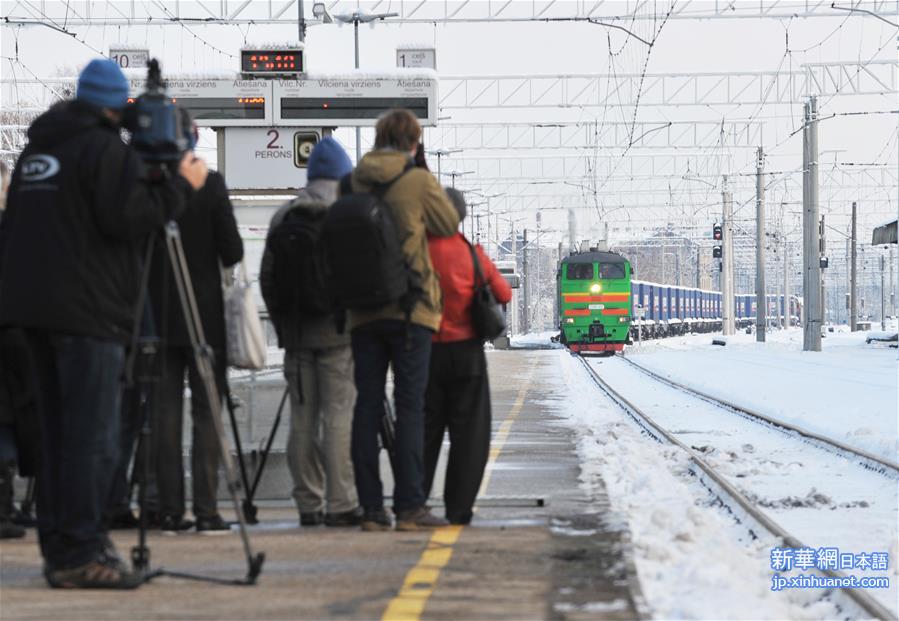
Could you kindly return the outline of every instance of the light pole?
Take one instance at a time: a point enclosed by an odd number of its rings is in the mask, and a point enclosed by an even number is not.
[[[447,176],[451,176],[452,180],[451,184],[454,189],[455,187],[455,181],[456,177],[459,177],[465,175],[474,173],[476,171],[458,171],[454,170],[447,173],[438,173],[440,174],[444,174]]]
[[[354,27],[355,57],[355,68],[360,69],[359,36],[359,24],[364,23],[373,24],[377,21],[382,21],[388,18],[398,16],[398,13],[381,13],[371,14],[359,9],[355,10],[351,13],[336,15],[332,17],[327,10],[325,3],[319,2],[313,4],[313,15],[317,18],[321,19],[323,23],[331,23],[335,20],[341,23],[346,24],[352,23]],[[356,141],[356,163],[358,164],[361,158],[361,127],[357,126],[355,131]]]
[[[435,150],[429,150],[425,152],[428,154],[437,156],[437,175],[438,181],[441,177],[441,161],[443,157],[457,153],[462,152],[462,149],[445,149],[439,148]]]

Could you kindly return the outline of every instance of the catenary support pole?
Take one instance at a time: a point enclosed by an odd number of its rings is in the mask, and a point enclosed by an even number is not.
[[[530,330],[529,319],[529,310],[530,298],[529,300],[530,279],[528,259],[528,240],[527,229],[523,230],[522,258],[523,302],[521,310],[521,329],[523,334],[527,334]]]
[[[723,235],[722,246],[722,263],[723,267],[722,276],[722,326],[724,335],[733,335],[735,331],[734,269],[733,236],[732,195],[727,189],[727,179],[725,175],[723,186],[722,198],[723,206],[723,222],[722,231]]]
[[[850,331],[854,332],[857,331],[858,312],[857,277],[857,202],[852,202],[851,221],[850,248],[850,300],[849,311],[850,315],[849,319]]]
[[[821,276],[818,229],[819,225],[817,188],[818,184],[817,154],[817,102],[814,96],[805,103],[803,135],[803,269],[804,328],[803,351],[821,351]]]
[[[894,249],[893,245],[889,245],[889,302],[890,316],[894,318],[896,314],[895,299],[895,291],[894,268]]]
[[[766,342],[766,319],[767,303],[765,273],[765,216],[764,193],[764,150],[760,146],[757,151],[756,194],[756,235],[757,239],[756,250],[756,280],[755,284],[756,294],[756,342]]]
[[[885,283],[885,258],[882,253],[879,258],[880,260],[880,275],[881,309],[881,331],[886,331],[886,306]]]
[[[784,327],[788,328],[792,326],[791,315],[791,304],[790,281],[790,246],[785,234],[784,236],[783,260],[784,264],[784,281],[783,285],[784,305]]]
[[[298,38],[301,43],[304,43],[305,41],[306,26],[304,14],[304,0],[298,0]]]

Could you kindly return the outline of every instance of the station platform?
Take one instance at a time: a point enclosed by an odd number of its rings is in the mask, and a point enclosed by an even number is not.
[[[300,528],[284,477],[277,452],[258,503],[260,524],[250,527],[252,546],[267,555],[262,574],[256,586],[224,586],[161,576],[133,593],[48,590],[40,573],[40,558],[33,530],[24,540],[4,541],[0,553],[0,619],[630,619],[645,614],[623,522],[610,514],[607,498],[601,494],[588,497],[579,484],[580,468],[573,434],[556,412],[566,398],[551,380],[557,352],[513,350],[488,352],[493,404],[493,444],[479,506],[471,525],[419,532],[365,533],[355,529]],[[245,577],[247,569],[240,538],[236,532],[220,536],[185,534],[170,536],[150,532],[151,566],[227,579]],[[136,531],[115,531],[112,538],[124,556],[136,541]],[[229,503],[221,504],[224,517],[233,517]],[[435,513],[442,514],[439,498],[435,498]],[[386,461],[381,475],[388,479]]]

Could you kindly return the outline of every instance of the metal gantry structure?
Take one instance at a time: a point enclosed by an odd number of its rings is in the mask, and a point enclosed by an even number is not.
[[[328,11],[335,15],[360,10],[372,13],[388,10],[398,13],[396,22],[411,24],[506,23],[529,22],[580,22],[599,25],[621,22],[656,21],[667,15],[668,20],[755,19],[785,19],[819,17],[845,17],[847,7],[886,19],[895,19],[895,0],[847,0],[833,3],[807,0],[773,0],[769,2],[735,2],[731,0],[685,0],[676,3],[655,5],[647,0],[587,0],[565,1],[551,0],[520,2],[509,0],[464,0],[450,1],[402,0],[385,1],[332,0],[326,3]],[[5,16],[28,24],[43,20],[58,20],[74,27],[88,25],[133,26],[177,26],[181,23],[231,24],[297,24],[297,0],[270,0],[266,2],[247,0],[200,0],[189,2],[174,0],[146,2],[105,0],[101,1],[50,2],[42,0],[27,1],[19,0]],[[64,8],[71,5],[67,16]]]
[[[809,167],[798,153],[785,153],[781,146],[804,126],[801,109],[810,96],[818,96],[825,121],[828,103],[854,97],[867,102],[861,114],[894,113],[898,65],[888,52],[868,57],[783,65],[772,71],[691,72],[614,71],[550,75],[441,75],[440,107],[442,123],[426,132],[427,148],[442,153],[437,166],[466,176],[452,179],[462,189],[475,187],[495,197],[479,206],[478,229],[483,218],[498,242],[502,221],[509,221],[509,234],[542,225],[547,238],[568,228],[581,229],[583,238],[603,229],[623,243],[640,244],[663,231],[677,230],[689,241],[697,278],[704,268],[699,253],[709,250],[708,227],[723,211],[724,175],[732,204],[731,258],[738,287],[753,288],[756,275],[780,265],[786,290],[796,285],[789,276],[800,274],[798,220],[811,200],[836,232],[849,228],[849,203],[859,201],[867,223],[896,213],[897,178],[894,147],[881,162],[841,162],[823,152],[814,157],[819,197],[802,201]],[[330,15],[395,11],[391,24],[568,23],[609,32],[620,29],[635,48],[660,20],[761,19],[789,21],[811,17],[854,18],[896,22],[896,0],[731,2],[562,1],[336,1],[325,2]],[[249,1],[51,2],[33,0],[3,3],[3,29],[42,25],[79,39],[87,26],[178,28],[195,35],[197,27],[309,23],[296,0]],[[24,71],[0,79],[4,104],[0,128],[0,150],[10,155],[22,147],[22,129],[49,103],[72,91],[72,78],[43,78]],[[764,257],[768,231],[756,227],[766,215],[778,249]],[[757,149],[768,152],[764,183],[756,176]],[[338,130],[337,137],[349,146],[354,136]],[[362,146],[371,145],[371,135],[363,129]]]

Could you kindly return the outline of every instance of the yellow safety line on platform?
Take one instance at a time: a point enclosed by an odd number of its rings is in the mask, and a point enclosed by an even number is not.
[[[452,525],[436,529],[430,539],[417,564],[407,574],[399,593],[389,603],[382,617],[382,621],[419,621],[429,598],[432,594],[442,569],[448,564],[453,552],[453,546],[459,539],[463,526]],[[534,366],[532,366],[512,408],[500,426],[493,440],[479,495],[485,493],[495,463],[502,450],[511,430],[512,425],[523,407],[526,394],[530,386]]]

